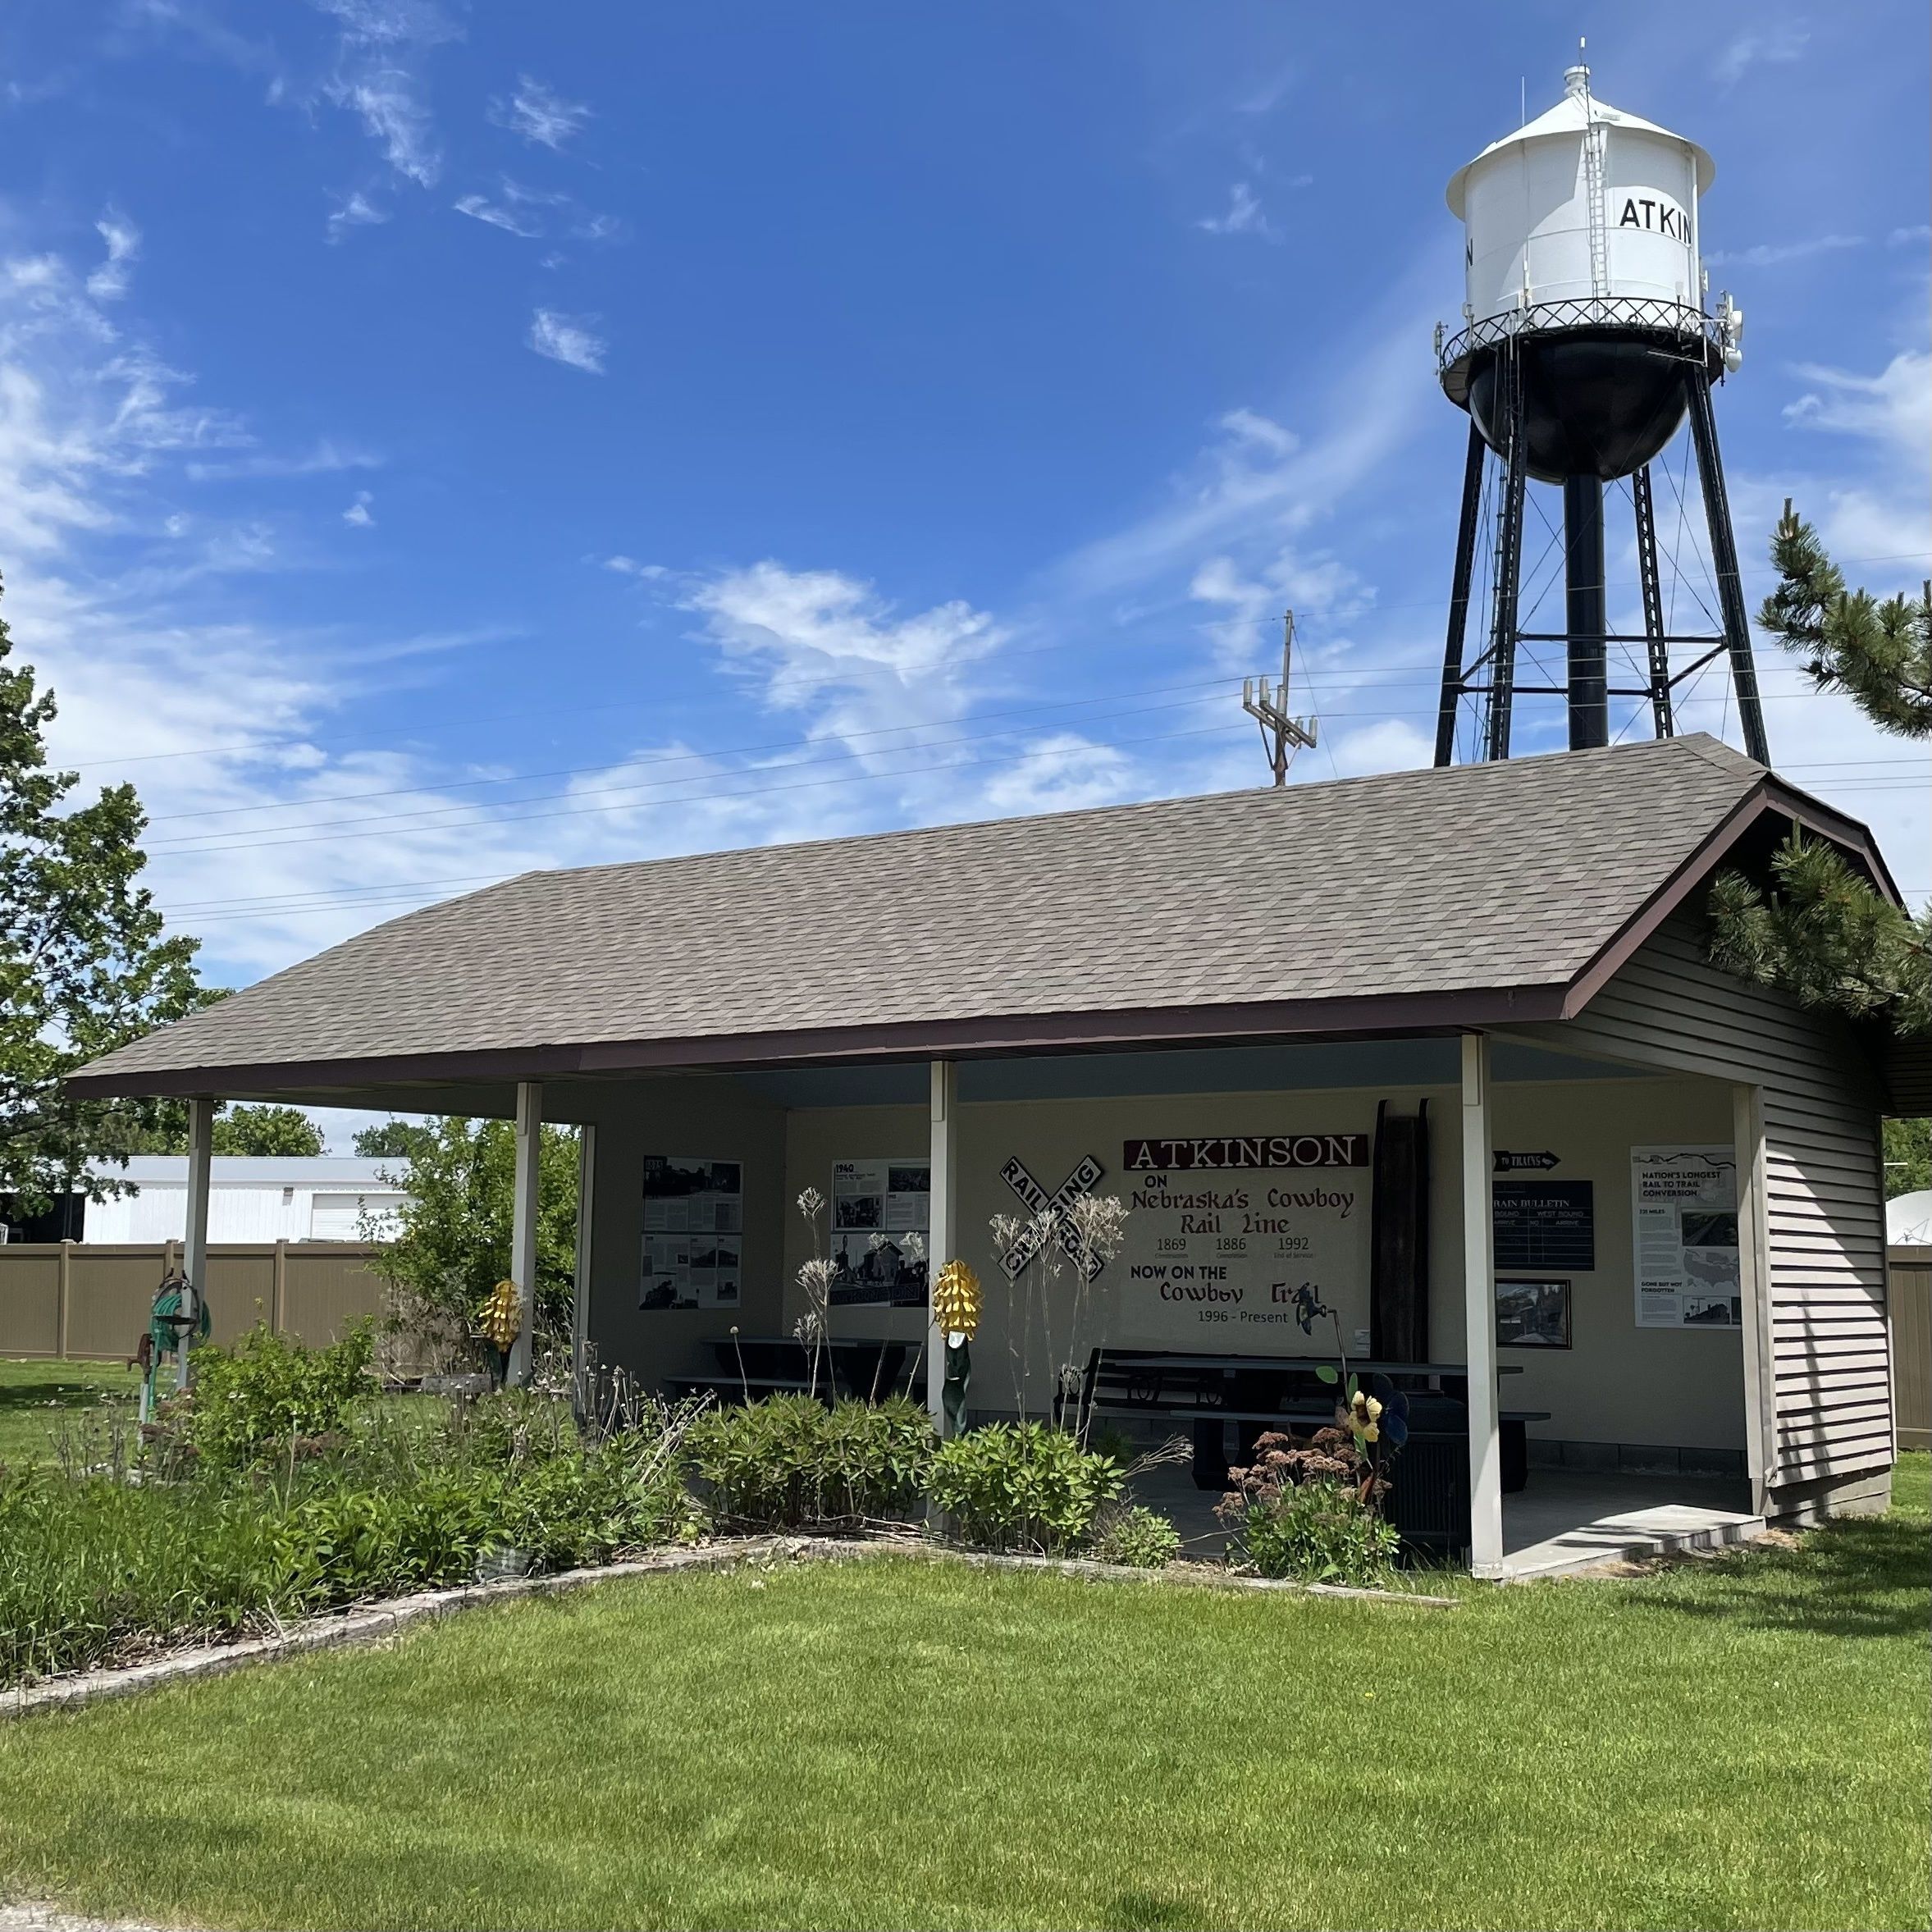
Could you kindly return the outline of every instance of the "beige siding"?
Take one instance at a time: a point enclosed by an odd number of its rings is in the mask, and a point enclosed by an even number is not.
[[[1879,1121],[1883,1103],[1875,1070],[1850,1028],[1767,989],[1751,986],[1718,971],[1705,957],[1699,927],[1682,917],[1669,922],[1572,1021],[1522,1030],[1551,1044],[1762,1089],[1766,1151],[1766,1212],[1775,1415],[1773,1483],[1886,1467],[1893,1455]]]
[[[1889,1281],[1898,1442],[1901,1448],[1932,1449],[1932,1251],[1921,1247],[1891,1249]]]

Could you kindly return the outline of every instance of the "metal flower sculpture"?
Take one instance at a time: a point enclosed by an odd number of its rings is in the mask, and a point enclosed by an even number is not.
[[[942,1267],[932,1287],[933,1319],[943,1334],[945,1353],[941,1401],[952,1434],[962,1430],[971,1372],[970,1346],[980,1324],[983,1299],[981,1285],[970,1265],[957,1258]]]

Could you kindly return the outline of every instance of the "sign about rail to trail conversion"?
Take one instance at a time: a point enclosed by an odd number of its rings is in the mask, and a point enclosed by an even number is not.
[[[1111,1343],[1262,1354],[1321,1352],[1333,1345],[1329,1331],[1305,1339],[1295,1322],[1294,1296],[1305,1285],[1323,1302],[1342,1309],[1345,1331],[1363,1319],[1370,1248],[1370,1138],[1367,1133],[1142,1138],[1125,1142],[1119,1190],[1130,1204],[1123,1252],[1108,1267]]]
[[[1736,1327],[1742,1320],[1736,1158],[1731,1144],[1635,1147],[1631,1154],[1637,1326],[1642,1327]]]

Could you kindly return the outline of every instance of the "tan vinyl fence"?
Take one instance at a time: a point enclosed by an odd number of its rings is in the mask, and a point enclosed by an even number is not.
[[[147,1326],[153,1291],[167,1271],[179,1263],[180,1244],[0,1244],[0,1356],[116,1360],[132,1355]],[[355,1318],[382,1314],[386,1286],[368,1264],[379,1249],[361,1243],[277,1242],[215,1245],[208,1249],[208,1295],[213,1341],[230,1343],[260,1322],[313,1345],[330,1342]]]
[[[1932,1248],[1894,1247],[1889,1249],[1889,1284],[1897,1442],[1899,1449],[1932,1449]]]

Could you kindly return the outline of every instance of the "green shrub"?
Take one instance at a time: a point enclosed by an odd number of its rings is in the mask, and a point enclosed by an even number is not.
[[[1057,1554],[1074,1549],[1089,1535],[1100,1506],[1119,1496],[1122,1473],[1112,1457],[1084,1451],[1071,1435],[1039,1423],[992,1424],[945,1441],[932,1458],[926,1491],[934,1505],[949,1514],[961,1540],[992,1551],[1025,1551]]]
[[[733,1526],[823,1530],[916,1513],[935,1441],[929,1420],[921,1406],[900,1397],[874,1404],[848,1400],[829,1408],[804,1395],[779,1395],[747,1404],[706,1411],[692,1423],[684,1443],[690,1469],[701,1481],[715,1516]]]
[[[363,1415],[327,1412],[327,1379],[312,1368],[317,1356],[333,1354],[340,1385],[348,1386],[358,1350],[304,1351],[290,1372],[288,1351],[250,1341],[224,1362],[242,1361],[239,1399],[217,1373],[218,1405],[176,1409],[182,1449],[208,1440],[209,1451],[163,1455],[138,1483],[40,1468],[0,1482],[0,1683],[118,1662],[176,1643],[223,1638],[313,1611],[472,1580],[491,1552],[514,1547],[539,1572],[595,1562],[695,1532],[699,1513],[683,1484],[674,1427],[614,1431],[585,1444],[564,1403],[521,1396],[488,1398],[459,1416],[412,1404],[363,1405]],[[331,1441],[324,1452],[288,1459],[268,1432],[321,1420]]]
[[[365,1321],[354,1324],[340,1341],[317,1350],[258,1325],[229,1350],[210,1348],[194,1352],[193,1390],[164,1404],[160,1414],[160,1436],[183,1445],[203,1468],[232,1469],[293,1459],[349,1428],[360,1399],[372,1392],[372,1325]]]
[[[1394,1567],[1400,1540],[1393,1527],[1362,1500],[1355,1486],[1332,1478],[1318,1478],[1281,1485],[1267,1492],[1228,1497],[1222,1511],[1234,1532],[1235,1552],[1267,1577],[1368,1586],[1386,1581]]]
[[[75,1479],[38,1471],[0,1485],[0,1683],[81,1668],[186,1637],[231,1636],[260,1618],[299,1611],[302,1591],[291,1571],[281,1510],[235,1486],[211,1480],[190,1485],[129,1485],[102,1476]]]
[[[1089,1552],[1097,1560],[1129,1567],[1153,1569],[1164,1569],[1181,1551],[1181,1538],[1172,1521],[1157,1511],[1139,1505],[1104,1510],[1097,1525]]]
[[[610,1560],[652,1545],[687,1538],[697,1533],[699,1514],[683,1484],[675,1457],[664,1452],[660,1438],[650,1434],[617,1435],[575,1455],[557,1455],[529,1467],[503,1496],[498,1543],[528,1553],[537,1570],[562,1569]]]

